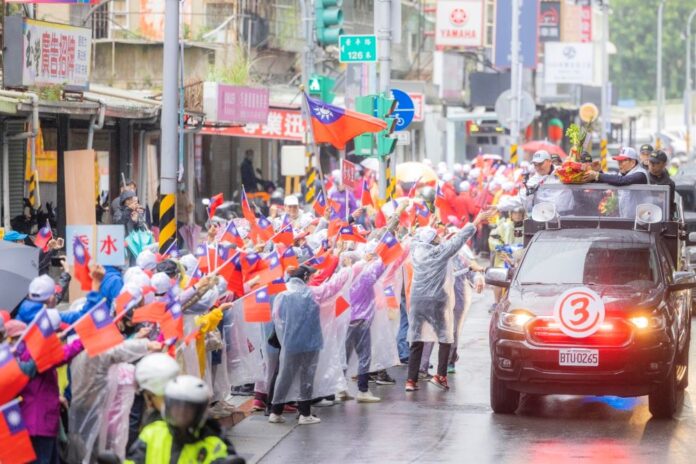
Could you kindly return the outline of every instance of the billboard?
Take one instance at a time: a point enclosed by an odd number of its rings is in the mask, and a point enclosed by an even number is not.
[[[537,63],[538,33],[539,3],[532,1],[522,2],[520,17],[520,43],[523,67],[536,70]],[[510,68],[510,63],[512,28],[512,0],[498,0],[496,8],[494,55],[494,66],[499,69]]]
[[[441,0],[437,2],[435,45],[440,47],[480,48],[484,43],[484,10],[483,0]]]
[[[549,42],[545,43],[544,65],[545,84],[577,84],[592,85],[594,76],[594,51],[592,43],[586,43]]]
[[[560,1],[548,1],[540,3],[539,26],[539,42],[555,41],[559,41],[561,37],[561,8]]]

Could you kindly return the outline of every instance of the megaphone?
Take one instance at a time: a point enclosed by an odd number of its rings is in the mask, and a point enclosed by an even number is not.
[[[558,223],[558,228],[560,228],[560,218],[558,215],[555,204],[548,202],[542,202],[537,204],[533,207],[531,217],[533,221],[542,223],[546,224],[547,229],[548,227],[548,223],[556,219]]]
[[[663,213],[662,208],[653,204],[646,203],[637,205],[635,215],[634,229],[636,229],[639,224],[645,225],[649,225],[661,222],[663,219]]]

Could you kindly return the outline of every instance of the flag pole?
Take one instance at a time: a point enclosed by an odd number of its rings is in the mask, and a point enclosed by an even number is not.
[[[102,304],[106,302],[106,298],[102,298],[98,303],[93,306],[90,310],[81,317],[78,320],[63,331],[64,336],[74,329],[75,326],[81,322],[84,318],[90,314],[98,307]]]

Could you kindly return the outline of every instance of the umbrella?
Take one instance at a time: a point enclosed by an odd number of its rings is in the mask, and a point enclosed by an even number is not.
[[[37,248],[5,241],[0,241],[0,308],[11,310],[17,306],[28,293],[28,286],[32,279],[38,276],[39,249]]]
[[[531,141],[524,144],[520,148],[523,150],[529,152],[535,152],[539,150],[545,150],[551,154],[557,154],[563,159],[567,157],[567,155],[563,149],[559,146],[551,143],[545,140],[539,140],[535,141]]]
[[[146,230],[133,230],[125,239],[128,249],[133,256],[133,257],[137,257],[144,249],[151,245],[155,243],[153,236],[151,232]]]
[[[196,249],[201,231],[201,227],[195,224],[187,224],[179,228],[179,233],[183,239],[186,249],[191,252]]]
[[[397,165],[396,170],[396,179],[401,182],[408,183],[418,182],[420,184],[434,184],[438,179],[437,175],[432,168],[420,162],[405,162]]]

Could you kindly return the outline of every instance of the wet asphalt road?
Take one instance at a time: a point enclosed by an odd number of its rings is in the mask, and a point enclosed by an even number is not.
[[[460,339],[460,358],[456,374],[450,376],[451,391],[444,392],[424,383],[420,391],[406,394],[403,389],[406,367],[396,367],[389,370],[397,380],[397,386],[371,386],[372,392],[384,399],[378,404],[358,404],[353,401],[315,410],[323,423],[310,426],[296,426],[294,418],[288,417],[288,425],[269,425],[263,416],[251,417],[238,426],[240,434],[254,434],[256,447],[253,453],[245,448],[245,440],[237,437],[238,450],[252,462],[273,463],[391,463],[419,462],[494,463],[692,463],[696,462],[696,416],[693,405],[696,400],[696,356],[691,355],[690,384],[677,417],[669,421],[652,419],[647,406],[647,397],[633,398],[562,396],[524,397],[516,415],[506,416],[493,414],[489,406],[488,308],[493,296],[487,293],[475,298]],[[264,434],[264,444],[259,447],[259,434]]]

